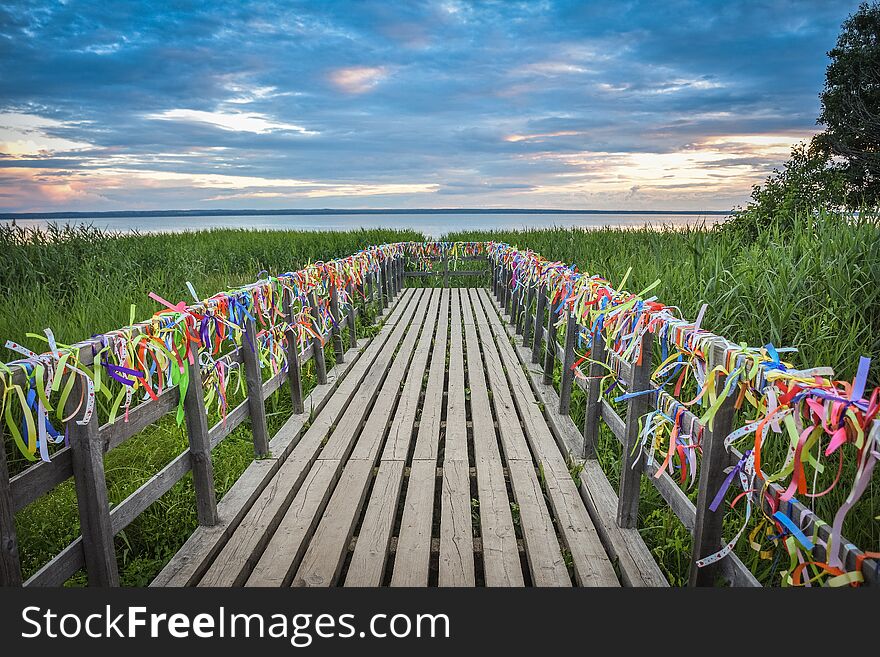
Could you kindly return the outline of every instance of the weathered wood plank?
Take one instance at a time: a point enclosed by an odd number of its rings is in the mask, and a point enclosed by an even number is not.
[[[574,349],[576,336],[579,329],[573,312],[569,309],[566,313],[566,328],[564,348],[564,355],[561,362],[562,370],[559,399],[559,412],[564,415],[568,414],[570,410],[572,387],[574,373],[572,369],[575,359]]]
[[[607,553],[616,560],[624,584],[628,586],[669,586],[637,529],[620,529],[616,523],[617,497],[597,461],[584,461],[576,456],[581,450],[582,436],[569,416],[559,412],[559,398],[554,388],[543,384],[541,368],[529,363],[530,351],[524,346],[516,349],[519,360],[526,367],[533,392],[544,406],[546,418],[559,446],[574,462],[583,464],[578,490]],[[508,335],[512,335],[511,327],[505,326]]]
[[[497,341],[498,350],[505,365],[514,400],[519,411],[526,437],[544,473],[545,487],[562,538],[571,554],[577,583],[583,586],[615,586],[619,583],[593,523],[582,502],[572,479],[566,462],[539,407],[520,363],[486,292],[482,289],[477,296],[481,300],[483,313],[478,313],[478,319],[488,317],[488,323]],[[491,341],[493,336],[487,333],[486,340]]]
[[[198,361],[188,363],[189,382],[184,401],[185,421],[189,445],[189,455],[192,468],[199,525],[210,526],[218,523],[217,507],[209,433],[204,398],[204,391]]]
[[[401,526],[393,567],[391,587],[422,587],[427,586],[430,553],[432,520],[433,515],[431,511],[434,500],[436,469],[436,459],[421,459],[412,461],[404,505]]]
[[[86,425],[81,425],[76,421],[70,421],[67,426],[72,451],[72,462],[84,558],[90,586],[119,586],[119,581],[113,534],[111,527],[104,466],[103,443],[100,437],[97,411]],[[74,414],[87,393],[84,376],[69,374],[76,377],[73,393],[69,396],[66,411],[68,416]],[[81,363],[86,366],[91,365],[93,357],[90,349],[82,349],[81,354]],[[83,418],[85,404],[76,415],[77,419]]]
[[[447,406],[441,499],[439,586],[474,586],[473,535],[471,524],[471,506],[466,417],[464,357],[462,329],[462,296],[467,293],[461,288],[452,290],[451,319],[451,331],[449,357]]]
[[[427,293],[430,295],[429,307],[422,332],[412,358],[412,362],[391,425],[382,455],[382,460],[406,460],[412,439],[413,428],[420,405],[420,397],[424,374],[430,353],[440,304],[441,290],[433,290]]]
[[[439,586],[444,587],[467,587],[475,585],[474,551],[471,512],[470,482],[469,465],[467,460],[444,460],[443,470],[441,503],[439,574]]]
[[[491,408],[470,296],[465,296],[462,303],[465,339],[471,394],[471,410],[477,483],[484,578],[486,587],[523,586],[524,581],[507,491]]]
[[[621,464],[617,520],[620,527],[629,528],[637,527],[640,495],[640,484],[645,462],[643,451],[639,446],[639,421],[650,409],[650,394],[641,394],[627,400],[627,407]],[[645,333],[640,339],[640,343],[636,348],[636,352],[641,352],[640,363],[638,354],[631,370],[632,374],[626,390],[631,394],[647,390],[650,386],[652,347],[653,334]]]
[[[3,435],[3,426],[0,422],[0,587],[21,586],[22,580],[15,521],[15,515],[7,464],[6,450]]]
[[[415,449],[413,459],[418,460],[428,459],[436,462],[438,454],[439,441],[441,426],[442,405],[445,377],[445,370],[449,325],[450,291],[442,290],[440,310],[432,353],[427,384],[419,422]]]
[[[269,433],[266,417],[261,370],[261,365],[257,352],[259,346],[255,321],[251,319],[247,319],[245,329],[245,334],[241,351],[242,359],[245,370],[247,393],[247,407],[251,422],[251,429],[253,437],[254,450],[256,457],[263,457],[269,453]]]
[[[364,519],[346,576],[345,585],[349,587],[360,586],[375,587],[381,585],[389,555],[389,545],[393,529],[398,500],[401,492],[405,464],[403,460],[382,460],[376,476]]]
[[[316,465],[328,463],[331,468],[315,486],[304,486],[297,493],[258,561],[248,582],[248,586],[285,586],[291,583],[300,586],[319,581],[331,582],[340,564],[332,562],[336,553],[344,554],[350,531],[341,547],[337,544],[343,538],[338,529],[347,522],[354,523],[363,501],[363,494],[354,499],[352,492],[360,484],[365,492],[393,404],[410,359],[415,341],[421,329],[429,295],[422,295],[409,327],[404,323],[400,323],[371,368],[370,374],[360,388],[317,458]],[[405,329],[406,334],[395,357],[396,336]],[[344,463],[360,431],[360,438],[348,463]],[[333,487],[340,478],[346,485],[335,492]],[[361,425],[369,410],[369,416],[361,432]],[[317,537],[309,544],[313,531]],[[327,513],[321,516],[328,504]],[[358,464],[363,459],[365,467]]]
[[[326,364],[324,350],[324,338],[316,336],[311,340],[313,358],[315,365],[316,378],[320,384],[326,383]],[[320,326],[320,319],[315,291],[314,289],[308,293],[308,299],[312,321],[315,327]]]
[[[226,586],[243,584],[259,558],[271,535],[278,526],[300,487],[308,469],[313,462],[322,443],[349,406],[355,394],[376,360],[389,343],[393,349],[400,331],[413,312],[418,295],[407,292],[376,337],[372,340],[312,424],[237,528],[200,581],[200,586]],[[397,318],[404,319],[400,327],[396,322]]]
[[[589,459],[597,458],[599,438],[599,426],[600,412],[599,397],[602,378],[605,374],[603,366],[605,362],[605,343],[601,336],[601,331],[593,331],[591,342],[591,361],[588,368],[585,391],[586,395],[583,430],[583,457]]]
[[[701,568],[697,566],[698,561],[715,553],[722,544],[722,525],[726,508],[723,504],[715,511],[710,510],[710,505],[727,475],[725,471],[729,458],[723,439],[731,432],[735,410],[734,406],[736,395],[730,394],[722,403],[711,424],[704,433],[702,444],[698,491],[689,580],[689,586],[713,586],[719,571],[720,564],[716,561]],[[709,361],[709,368],[723,362],[725,346],[717,343],[712,346]],[[721,376],[715,379],[716,393],[720,394],[723,389],[726,377]]]
[[[570,586],[571,582],[553,526],[551,515],[544,501],[544,497],[510,387],[504,371],[504,367],[478,296],[475,289],[471,294],[477,327],[480,337],[489,386],[492,391],[501,440],[504,447],[513,495],[519,508],[520,520],[532,581],[537,586]]]
[[[305,400],[310,413],[293,414],[270,441],[271,458],[253,461],[218,504],[219,524],[213,528],[198,527],[181,548],[152,582],[150,586],[183,586],[195,584],[202,576],[227,539],[238,526],[245,514],[249,510],[280,467],[303,433],[306,422],[319,413],[353,365],[361,356],[357,350],[350,350],[345,363],[337,365],[328,374],[328,384],[316,386]]]

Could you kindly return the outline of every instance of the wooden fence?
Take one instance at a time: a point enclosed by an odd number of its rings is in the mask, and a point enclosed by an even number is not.
[[[117,421],[100,426],[96,412],[85,426],[69,421],[69,446],[56,451],[50,461],[38,463],[10,478],[0,432],[0,586],[60,586],[84,566],[91,586],[116,586],[120,584],[113,538],[192,470],[199,525],[214,526],[218,520],[211,451],[249,417],[251,423],[255,456],[262,457],[269,453],[269,437],[264,400],[286,384],[289,388],[295,415],[304,412],[301,370],[308,361],[313,361],[318,384],[327,383],[324,343],[332,346],[338,363],[344,358],[342,328],[348,326],[351,347],[357,346],[357,317],[364,312],[353,303],[341,310],[336,289],[330,286],[330,309],[338,321],[320,336],[309,339],[304,345],[292,331],[287,332],[287,369],[263,382],[258,357],[249,346],[240,347],[217,359],[244,367],[247,398],[227,414],[225,421],[209,427],[202,385],[188,385],[184,400],[185,422],[189,447],[114,508],[109,505],[103,456],[177,408],[181,395],[177,386],[167,388],[155,399],[149,399],[130,410],[127,422]],[[16,513],[73,476],[82,534],[23,583],[14,518]],[[358,296],[365,296],[364,304],[377,301],[383,309],[404,285],[404,264],[402,256],[382,261],[378,271],[367,275]],[[86,365],[96,338],[73,345]],[[245,326],[249,344],[255,344],[256,326],[252,318]],[[202,381],[198,363],[189,365],[191,381]],[[288,323],[292,324],[290,300],[285,297],[284,306]],[[355,299],[354,290],[348,289],[350,298]],[[80,398],[77,390],[69,398]]]
[[[710,505],[727,475],[726,469],[739,463],[743,455],[736,448],[726,449],[723,440],[734,428],[734,396],[728,397],[716,415],[711,430],[689,411],[684,411],[683,423],[692,428],[703,427],[702,455],[696,505],[666,471],[656,477],[658,463],[648,464],[648,449],[639,445],[639,419],[652,410],[667,392],[650,382],[654,335],[650,333],[635,350],[641,350],[641,360],[633,356],[636,366],[605,347],[604,339],[593,339],[594,350],[587,368],[574,367],[576,338],[592,329],[578,323],[573,313],[567,312],[563,345],[558,340],[557,322],[549,307],[546,290],[540,285],[521,286],[514,292],[514,271],[491,259],[493,292],[510,317],[517,334],[532,347],[532,362],[539,363],[543,358],[544,384],[552,385],[556,363],[561,364],[560,414],[569,415],[573,384],[582,389],[586,396],[582,455],[586,459],[596,459],[600,422],[604,423],[621,445],[622,451],[617,517],[618,527],[636,527],[640,500],[640,486],[643,475],[652,484],[693,537],[689,583],[693,586],[712,586],[720,576],[734,586],[761,586],[754,575],[733,552],[715,563],[699,568],[695,562],[717,551],[723,543],[722,527],[727,504],[712,512]],[[787,504],[786,514],[807,536],[817,536],[812,554],[816,561],[824,562],[831,527],[800,502],[792,498]],[[860,568],[866,584],[876,584],[880,578],[880,565],[843,537],[837,546],[847,570]],[[629,397],[624,420],[606,399],[600,397],[600,380],[607,372],[606,365],[630,393],[654,389],[655,393]],[[710,368],[721,362],[724,347],[715,343],[709,358]],[[767,489],[776,496],[784,491],[780,485],[772,482]],[[715,384],[719,393],[725,384],[722,377]],[[874,431],[880,431],[880,420],[874,420]],[[759,491],[764,482],[758,478],[756,484]]]

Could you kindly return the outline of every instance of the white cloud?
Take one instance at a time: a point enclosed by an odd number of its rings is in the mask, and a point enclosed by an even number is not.
[[[305,135],[313,135],[318,133],[298,125],[276,121],[263,114],[250,112],[235,112],[207,111],[187,109],[173,109],[146,115],[148,119],[208,124],[227,131],[246,132],[261,134],[279,131],[288,131],[295,132]]]
[[[92,148],[91,144],[79,142],[49,134],[52,129],[63,128],[65,124],[56,120],[29,114],[15,113],[0,113],[0,153],[16,157],[40,155],[51,153],[84,150]]]

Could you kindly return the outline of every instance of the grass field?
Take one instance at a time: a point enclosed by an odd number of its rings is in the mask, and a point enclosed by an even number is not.
[[[532,249],[549,258],[577,263],[582,269],[619,283],[629,266],[634,270],[626,287],[635,291],[660,278],[657,296],[692,318],[705,301],[710,304],[703,326],[734,340],[758,346],[767,342],[799,348],[793,359],[798,365],[834,365],[842,378],[852,378],[859,355],[880,355],[880,226],[876,218],[851,221],[830,217],[783,232],[771,227],[752,240],[720,229],[582,231],[562,229],[484,233],[459,233],[447,236],[451,240],[493,239]],[[413,231],[357,231],[342,233],[231,231],[113,237],[94,229],[54,229],[43,235],[3,225],[0,230],[0,340],[12,339],[37,347],[25,334],[51,326],[60,342],[72,342],[128,323],[130,304],[138,304],[137,318],[144,318],[158,308],[146,296],[151,290],[172,301],[189,298],[185,283],[191,281],[201,296],[253,281],[262,269],[275,273],[296,269],[311,261],[347,255],[369,244],[425,238]],[[191,482],[186,478],[116,538],[122,581],[125,585],[146,585],[197,525]],[[107,455],[107,475],[111,502],[119,502],[186,447],[185,432],[169,417]],[[78,535],[74,487],[68,482],[16,516],[26,577]],[[672,583],[679,584],[685,578],[691,540],[647,482],[643,482],[642,526],[645,538]],[[217,490],[222,496],[253,458],[247,422],[214,451]],[[851,540],[869,551],[880,546],[879,503],[874,483],[851,515],[844,530]],[[268,405],[270,429],[275,431],[291,413],[283,387]],[[607,435],[602,440],[600,459],[614,484],[620,455],[614,440]],[[844,485],[818,503],[817,510],[827,521],[847,491]],[[770,562],[755,565],[765,583],[775,583]],[[878,367],[872,368],[872,386],[878,383]],[[582,412],[576,396],[573,416]],[[307,388],[314,383],[308,373],[303,381]],[[11,469],[21,469],[21,461],[13,459]],[[71,584],[85,582],[81,574]]]

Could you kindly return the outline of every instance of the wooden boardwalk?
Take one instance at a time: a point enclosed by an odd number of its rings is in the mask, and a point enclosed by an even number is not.
[[[209,547],[204,540],[184,547],[153,585],[243,586],[618,586],[619,580],[548,421],[497,308],[485,288],[407,288],[402,291],[378,334],[357,354],[272,478],[250,501],[236,524],[216,533]]]

